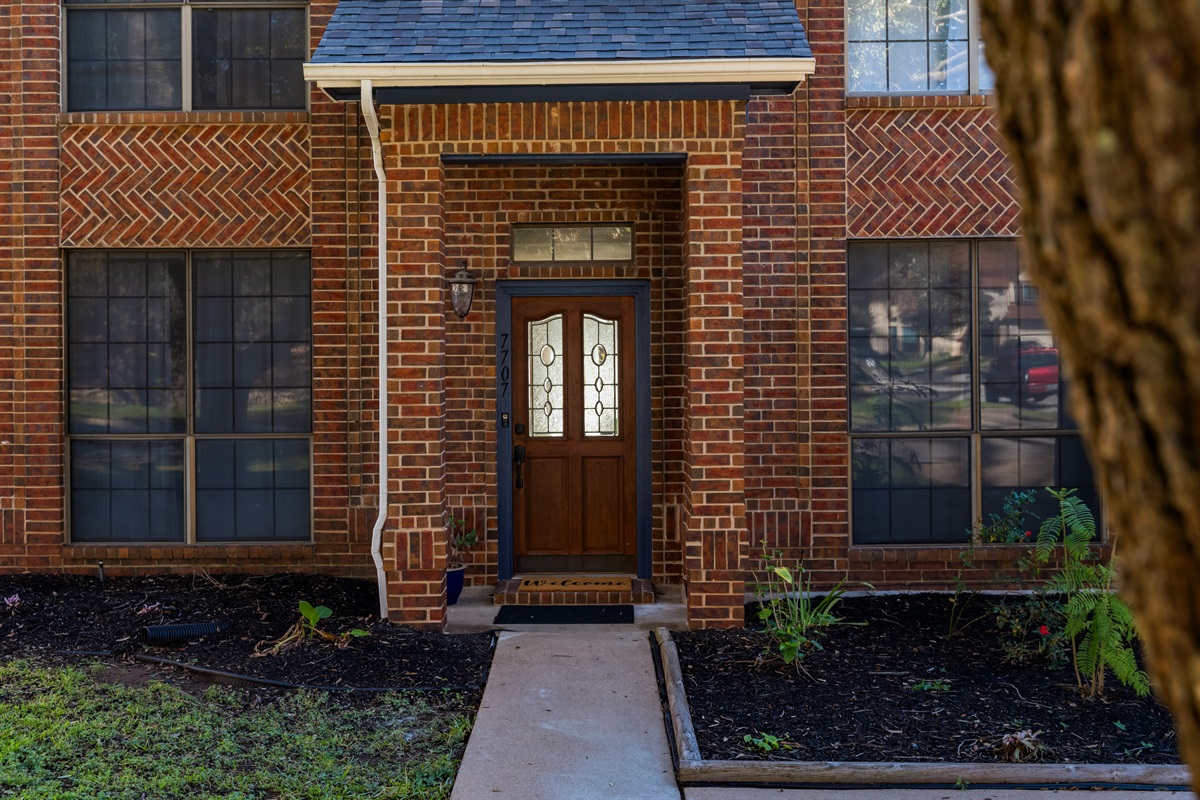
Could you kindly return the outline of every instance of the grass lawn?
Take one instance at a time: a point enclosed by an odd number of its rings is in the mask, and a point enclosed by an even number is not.
[[[213,686],[193,694],[161,681],[129,686],[98,679],[108,668],[99,664],[81,668],[46,666],[19,660],[0,663],[0,798],[71,800],[210,798],[297,798],[420,798],[426,800],[448,797],[470,727],[469,705],[452,696],[400,691],[384,693],[367,700],[316,692],[288,693],[260,704],[244,690]]]

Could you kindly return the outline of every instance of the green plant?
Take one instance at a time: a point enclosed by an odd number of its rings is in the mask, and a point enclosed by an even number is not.
[[[1005,599],[992,606],[996,627],[1003,635],[1001,646],[1005,654],[1005,662],[1013,664],[1029,664],[1039,658],[1048,659],[1050,669],[1063,669],[1070,663],[1069,640],[1063,632],[1064,606],[1061,596],[1044,591],[1036,591],[1017,599]]]
[[[467,523],[465,519],[448,514],[448,527],[450,531],[450,544],[448,556],[448,566],[452,568],[460,567],[464,565],[463,555],[471,548],[478,544],[478,537],[475,529],[467,530]]]
[[[980,518],[973,529],[968,532],[968,546],[959,553],[960,566],[956,578],[954,593],[950,600],[951,610],[947,636],[952,637],[968,625],[962,622],[967,606],[974,595],[969,593],[964,574],[974,569],[974,558],[977,546],[981,544],[1034,544],[1034,535],[1026,526],[1026,517],[1036,498],[1036,490],[1019,490],[1010,493],[1003,502],[1001,511],[989,513],[986,519]],[[1022,577],[1032,577],[1028,572],[1034,563],[1026,557],[1019,560],[1017,565]],[[986,615],[982,615],[971,621],[976,621]]]
[[[769,733],[759,732],[758,736],[747,734],[743,737],[743,741],[752,749],[756,749],[760,752],[765,753],[769,753],[778,750],[793,749],[795,745],[786,739],[787,735],[785,732],[783,739]]]
[[[301,617],[278,639],[271,643],[270,647],[263,649],[261,642],[255,649],[253,656],[275,655],[311,639],[319,639],[330,642],[340,648],[345,648],[352,638],[370,636],[369,632],[355,628],[336,635],[320,628],[320,622],[333,616],[332,610],[323,605],[313,606],[306,601],[299,601],[298,607]]]
[[[799,663],[810,651],[823,649],[818,638],[823,634],[823,629],[835,624],[866,624],[862,623],[846,623],[832,612],[846,593],[845,578],[821,597],[814,596],[811,576],[805,579],[806,569],[797,563],[795,571],[780,563],[781,555],[778,551],[764,552],[763,558],[765,570],[763,579],[756,582],[754,588],[761,602],[758,616],[786,664]]]
[[[1050,748],[1038,738],[1041,732],[1028,729],[1021,729],[1003,735],[996,741],[995,748],[997,755],[1007,761],[1015,763],[1041,760],[1051,753]]]
[[[936,679],[930,680],[927,679],[908,684],[905,688],[910,691],[933,691],[938,692],[950,690],[950,685],[948,681],[944,679]]]
[[[1113,590],[1116,575],[1114,542],[1108,563],[1097,560],[1090,546],[1096,534],[1095,520],[1088,506],[1074,494],[1074,489],[1047,490],[1058,502],[1058,514],[1045,520],[1039,532],[1035,554],[1040,564],[1048,563],[1061,544],[1061,568],[1049,579],[1047,591],[1061,593],[1065,602],[1063,635],[1067,637],[1078,687],[1083,695],[1096,696],[1103,694],[1106,668],[1111,670],[1118,680],[1143,697],[1149,692],[1149,680],[1145,672],[1138,668],[1132,644],[1137,635],[1132,612]]]

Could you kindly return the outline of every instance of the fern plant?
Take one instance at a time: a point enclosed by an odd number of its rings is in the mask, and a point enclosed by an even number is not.
[[[1097,561],[1089,547],[1096,534],[1095,520],[1088,506],[1074,494],[1074,489],[1046,489],[1058,502],[1059,513],[1044,520],[1039,532],[1034,558],[1041,564],[1046,564],[1062,542],[1062,565],[1049,581],[1047,590],[1060,593],[1065,599],[1064,635],[1071,643],[1071,655],[1078,687],[1083,695],[1098,696],[1103,693],[1106,668],[1111,670],[1116,678],[1143,697],[1149,692],[1149,680],[1145,672],[1138,668],[1132,645],[1137,635],[1132,612],[1113,590],[1115,579],[1115,547],[1108,563]]]

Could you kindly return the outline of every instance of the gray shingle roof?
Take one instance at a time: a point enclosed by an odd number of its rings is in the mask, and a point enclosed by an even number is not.
[[[341,0],[311,61],[315,63],[389,63],[640,59],[807,58],[812,54],[792,0]]]

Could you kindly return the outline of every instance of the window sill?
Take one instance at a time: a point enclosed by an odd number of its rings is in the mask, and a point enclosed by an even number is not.
[[[310,115],[307,110],[287,111],[108,111],[64,112],[59,115],[59,123],[63,125],[173,125],[216,124],[308,124]]]
[[[995,95],[989,94],[925,95],[858,95],[846,97],[846,110],[865,109],[895,109],[950,108],[977,108],[994,106]]]

